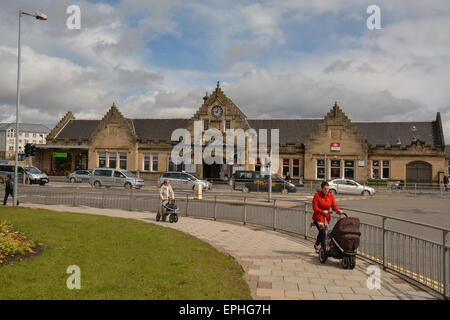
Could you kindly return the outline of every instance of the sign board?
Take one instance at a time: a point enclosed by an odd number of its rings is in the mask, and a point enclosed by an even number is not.
[[[4,162],[2,162],[4,161],[0,162],[1,164],[5,164],[14,165],[15,163],[15,161],[8,160]],[[23,165],[25,164],[24,161],[18,161],[18,165]]]
[[[341,146],[339,142],[332,142],[330,146],[330,150],[333,152],[340,152]]]
[[[56,158],[67,158],[67,153],[65,153],[53,152],[53,157]]]
[[[365,167],[365,161],[363,160],[358,160],[358,167]]]

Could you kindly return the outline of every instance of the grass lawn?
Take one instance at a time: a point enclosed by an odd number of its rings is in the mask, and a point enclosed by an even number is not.
[[[250,293],[247,283],[242,279],[243,273],[233,259],[219,252],[208,244],[191,236],[175,230],[134,220],[36,209],[4,207],[0,209],[0,220],[6,220],[12,223],[15,229],[26,234],[29,238],[41,243],[44,249],[42,255],[0,266],[0,299],[202,299],[250,299]],[[71,275],[65,272],[70,265],[78,265],[81,270],[81,290],[69,290],[66,285],[67,278]]]

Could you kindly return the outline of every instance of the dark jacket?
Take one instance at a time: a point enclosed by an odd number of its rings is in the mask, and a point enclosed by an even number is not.
[[[446,176],[444,176],[443,180],[444,184],[448,184],[449,182],[449,178]]]
[[[13,191],[14,183],[12,179],[10,179],[6,181],[5,184],[5,189],[8,191]]]

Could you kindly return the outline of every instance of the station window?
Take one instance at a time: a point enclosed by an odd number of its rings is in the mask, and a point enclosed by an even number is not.
[[[293,177],[299,177],[300,169],[300,160],[298,159],[294,159],[293,162]]]
[[[259,158],[257,158],[255,166],[255,170],[256,172],[260,172],[261,170],[261,163]]]
[[[120,157],[119,162],[120,160],[119,165],[121,169],[127,169],[127,153],[120,153],[119,155]]]
[[[384,179],[389,179],[390,177],[390,161],[388,160],[383,160],[382,163],[383,164],[382,177]]]
[[[325,160],[321,159],[319,160],[317,160],[317,170],[316,175],[317,179],[325,179]]]
[[[158,154],[153,154],[152,157],[152,171],[158,171]]]
[[[144,171],[150,171],[151,159],[149,154],[144,154]]]
[[[109,153],[109,168],[116,168],[117,164],[117,155],[114,151],[113,153]]]
[[[106,166],[106,153],[104,152],[99,152],[98,155],[99,159],[98,166],[100,168],[105,168]]]
[[[353,160],[345,160],[344,167],[344,177],[347,179],[355,179],[355,161]]]
[[[379,160],[373,160],[372,163],[372,178],[375,179],[380,179],[380,164]]]
[[[203,120],[204,124],[204,131],[207,131],[209,128],[209,121],[210,120],[207,119]]]
[[[285,177],[289,175],[290,175],[290,170],[289,159],[283,159],[283,176]]]
[[[8,137],[15,137],[15,129],[12,128],[8,130]]]
[[[339,160],[332,160],[330,161],[331,175],[331,179],[341,178],[341,161]]]
[[[225,130],[227,130],[231,129],[231,120],[225,120]]]

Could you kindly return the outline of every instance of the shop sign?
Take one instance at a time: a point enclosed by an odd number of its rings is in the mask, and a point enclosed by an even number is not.
[[[332,144],[331,142],[330,150],[334,152],[340,152],[341,146],[339,142],[333,142]]]
[[[63,153],[53,152],[53,157],[56,158],[67,158],[67,153]]]

